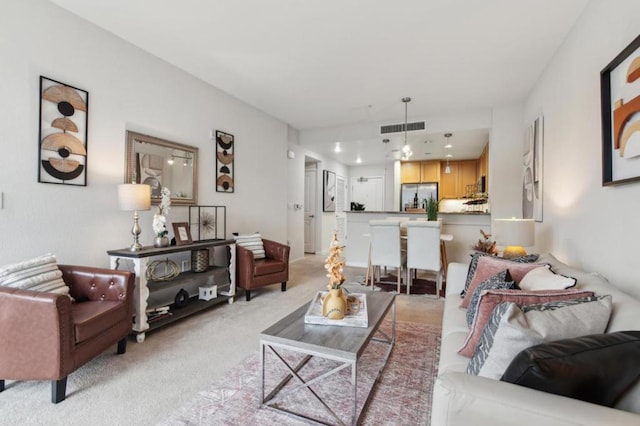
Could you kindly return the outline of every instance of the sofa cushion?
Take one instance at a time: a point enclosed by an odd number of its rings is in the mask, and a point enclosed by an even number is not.
[[[476,252],[471,255],[471,260],[467,271],[467,275],[464,287],[460,295],[463,298],[466,293],[470,283],[474,276],[477,268],[478,261],[481,257],[486,256],[491,256],[497,259],[501,259],[506,260],[513,262],[520,263],[533,263],[538,259],[539,255],[537,254],[532,254],[514,258],[508,259],[504,259],[500,257],[495,257],[489,253],[483,252]]]
[[[470,282],[465,295],[461,304],[461,308],[468,308],[469,303],[474,290],[479,284],[488,278],[500,272],[508,269],[511,276],[516,284],[520,282],[527,272],[533,269],[544,265],[536,263],[519,263],[504,259],[495,258],[488,256],[484,256],[479,258],[477,267],[474,275]]]
[[[611,407],[619,398],[640,376],[640,331],[626,331],[607,334],[597,334],[536,345],[521,352],[516,356],[502,376],[501,380],[539,390]]]
[[[0,267],[0,286],[38,291],[43,291],[60,294],[69,295],[69,288],[62,279],[62,273],[57,265],[55,255],[51,254],[48,254],[21,262],[7,265]]]
[[[255,260],[254,276],[258,276],[271,274],[280,272],[284,271],[286,267],[285,263],[274,259],[266,258],[265,259]]]
[[[494,379],[499,379],[510,363],[520,351],[537,344],[567,338],[571,338],[604,332],[611,313],[611,296],[604,296],[549,302],[544,304],[519,307],[514,303],[501,303],[494,310],[484,330],[467,369],[467,373]]]
[[[74,324],[75,342],[77,344],[101,334],[106,330],[121,321],[126,319],[127,315],[127,307],[125,303],[118,301],[84,301],[84,302],[72,304],[72,315]]]
[[[253,252],[254,256],[254,259],[261,259],[265,258],[265,252],[261,234],[257,232],[252,234],[240,235],[236,233],[233,234],[237,246],[243,247]]]
[[[498,273],[479,284],[474,290],[468,307],[466,313],[467,326],[471,326],[476,313],[481,294],[482,294],[488,290],[507,289],[513,289],[515,284],[508,270],[506,270]]]
[[[575,278],[569,277],[559,274],[557,274],[547,267],[539,267],[530,271],[524,276],[518,286],[523,290],[533,291],[536,290],[558,290],[567,289],[575,286],[577,281]]]
[[[480,296],[476,309],[476,313],[470,328],[466,339],[458,352],[462,355],[468,357],[472,356],[483,332],[485,326],[489,320],[495,307],[499,304],[505,302],[512,302],[520,306],[540,304],[558,300],[578,299],[595,295],[592,291],[582,291],[574,289],[566,290],[529,291],[509,290],[490,290],[483,292]]]

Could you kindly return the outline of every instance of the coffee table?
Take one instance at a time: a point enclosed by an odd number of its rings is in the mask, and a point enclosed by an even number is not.
[[[279,407],[275,405],[287,395],[307,389],[324,407],[340,425],[350,424],[356,425],[367,408],[371,397],[371,392],[379,380],[380,376],[386,365],[395,343],[396,329],[395,294],[376,292],[366,294],[369,323],[369,327],[348,327],[325,325],[305,324],[304,319],[308,304],[302,306],[261,333],[260,340],[260,401],[261,407],[280,411],[294,416],[324,424],[329,424],[324,421]],[[351,392],[352,408],[351,419],[345,423],[311,387],[315,384],[349,367],[351,368]],[[371,340],[388,345],[382,364],[378,370],[373,384],[367,395],[361,411],[357,412],[358,361]],[[274,354],[279,362],[285,365],[289,373],[265,397],[265,357],[268,351]],[[314,356],[339,362],[338,366],[306,382],[298,373]],[[288,351],[298,352],[305,355],[297,365],[293,366],[286,360],[283,354]],[[390,310],[392,318],[391,337],[378,328]],[[283,391],[284,386],[294,377],[299,381],[299,385]]]

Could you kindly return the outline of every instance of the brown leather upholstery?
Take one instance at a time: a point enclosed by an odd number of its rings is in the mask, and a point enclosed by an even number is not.
[[[52,380],[52,403],[64,400],[67,375],[98,355],[112,345],[118,342],[118,354],[126,351],[126,339],[132,328],[134,275],[130,272],[80,266],[59,265],[74,301],[65,295],[0,287],[0,391],[4,390],[4,380]]]
[[[276,283],[281,283],[281,290],[286,292],[286,283],[288,280],[288,269],[290,246],[266,239],[262,239],[265,251],[265,259],[254,259],[253,254],[250,250],[237,246],[237,271],[236,275],[237,285],[245,290],[246,300],[249,301],[251,297],[251,290]]]

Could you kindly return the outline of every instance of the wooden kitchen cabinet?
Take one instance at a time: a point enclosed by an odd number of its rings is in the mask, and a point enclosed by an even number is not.
[[[441,162],[440,173],[439,198],[442,199],[463,198],[466,194],[466,186],[477,183],[477,160],[462,160],[460,161],[450,161],[449,165],[451,172],[445,174],[446,161]]]
[[[401,183],[416,183],[439,182],[440,174],[440,161],[431,160],[429,161],[419,161],[401,162]]]
[[[401,162],[401,183],[421,183],[421,162]]]
[[[440,182],[440,161],[431,160],[433,161],[421,161],[421,182]]]

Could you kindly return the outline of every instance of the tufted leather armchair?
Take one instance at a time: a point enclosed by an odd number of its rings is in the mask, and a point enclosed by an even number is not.
[[[117,342],[117,354],[126,352],[127,337],[132,329],[134,274],[129,272],[81,266],[58,265],[75,301],[65,295],[0,287],[0,393],[5,387],[5,380],[52,380],[52,402],[57,403],[65,399],[67,376]]]
[[[246,301],[250,301],[251,297],[251,290],[276,283],[281,283],[281,291],[286,291],[286,286],[288,278],[289,264],[289,258],[290,246],[266,239],[262,239],[265,251],[265,259],[254,259],[253,252],[243,247],[237,246],[237,272],[236,277],[237,281],[237,285],[245,290]]]

